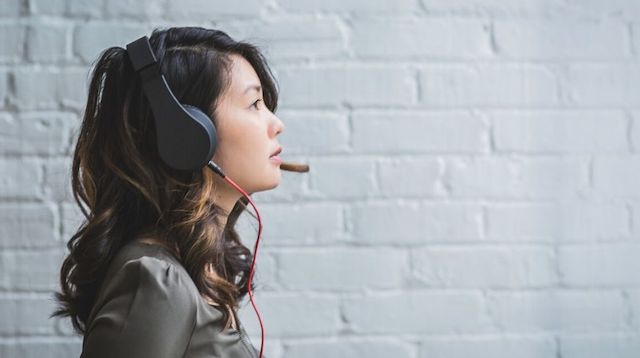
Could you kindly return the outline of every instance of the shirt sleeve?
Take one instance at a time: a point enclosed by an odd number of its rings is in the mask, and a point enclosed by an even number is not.
[[[197,301],[193,294],[193,288],[188,285],[187,278],[173,264],[151,257],[141,257],[125,263],[113,277],[106,288],[104,304],[98,311],[85,334],[82,357],[91,358],[117,357],[121,358],[136,357],[173,358],[182,357],[189,343],[196,321]]]

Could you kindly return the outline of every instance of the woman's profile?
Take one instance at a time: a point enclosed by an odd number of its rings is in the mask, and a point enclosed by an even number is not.
[[[83,336],[82,357],[258,357],[258,352],[250,342],[237,315],[239,303],[253,286],[249,278],[253,254],[242,242],[234,227],[249,200],[208,168],[192,171],[175,170],[161,161],[157,149],[153,113],[126,50],[120,47],[110,47],[102,52],[92,70],[87,103],[73,155],[72,186],[74,197],[86,219],[67,243],[68,252],[60,271],[61,291],[54,293],[60,307],[51,315],[69,317],[75,331]],[[217,133],[218,144],[212,160],[248,194],[277,188],[281,179],[281,170],[303,171],[280,166],[278,136],[285,126],[275,114],[278,98],[277,85],[264,57],[254,45],[234,40],[222,31],[193,27],[155,29],[148,39],[160,69],[179,103],[199,108],[213,120]]]

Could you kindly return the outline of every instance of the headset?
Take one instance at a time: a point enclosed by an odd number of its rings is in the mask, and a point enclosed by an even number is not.
[[[213,170],[224,178],[225,176],[221,169],[214,163],[210,161],[218,144],[216,128],[209,116],[200,109],[194,106],[181,104],[176,98],[170,89],[157,61],[147,35],[127,44],[126,49],[135,72],[139,74],[144,92],[148,100],[155,119],[158,151],[162,160],[170,167],[179,170],[194,170],[201,169],[206,165],[213,166]]]

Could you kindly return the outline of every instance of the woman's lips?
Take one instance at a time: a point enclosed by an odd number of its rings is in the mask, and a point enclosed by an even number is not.
[[[271,157],[272,156],[278,155],[282,152],[283,148],[282,147],[278,147],[276,151],[272,153]]]
[[[280,156],[276,155],[274,155],[269,158],[273,163],[278,164],[278,165],[282,163],[282,160]]]

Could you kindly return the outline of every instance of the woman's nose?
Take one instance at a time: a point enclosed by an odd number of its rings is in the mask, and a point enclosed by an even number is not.
[[[274,114],[273,117],[275,121],[275,128],[276,130],[274,135],[278,135],[279,134],[283,131],[285,127],[283,122]]]

